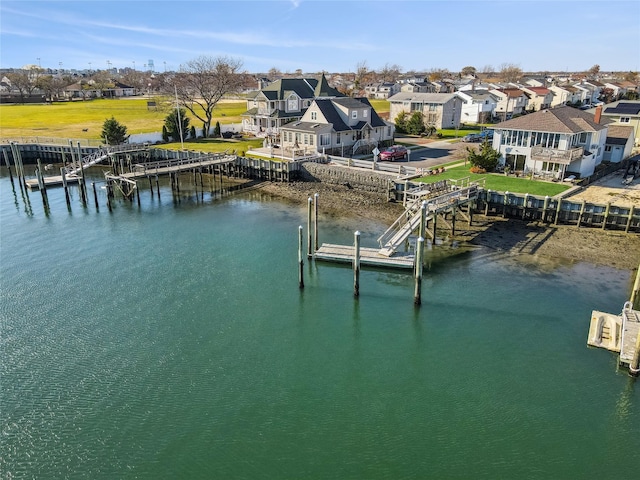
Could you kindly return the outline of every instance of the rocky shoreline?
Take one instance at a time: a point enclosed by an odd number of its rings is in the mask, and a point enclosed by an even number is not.
[[[482,247],[507,255],[519,256],[528,261],[561,262],[584,262],[627,270],[637,269],[640,258],[640,235],[602,229],[560,225],[556,226],[540,222],[530,222],[493,216],[486,217],[476,213],[472,227],[465,222],[457,222],[455,238],[448,238],[447,232],[441,232],[449,240],[455,240],[463,244]],[[391,225],[404,210],[400,203],[389,202],[382,196],[350,189],[345,186],[324,184],[319,182],[269,183],[262,184],[260,190],[298,204],[305,202],[317,192],[319,196],[319,211],[321,215],[339,216],[370,219]]]

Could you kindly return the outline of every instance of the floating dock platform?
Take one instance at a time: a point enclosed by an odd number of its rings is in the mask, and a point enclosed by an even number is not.
[[[397,252],[392,256],[388,257],[380,253],[380,248],[370,248],[360,247],[360,264],[364,265],[380,267],[406,269],[413,269],[415,262],[415,254]],[[355,247],[350,245],[322,244],[318,250],[314,253],[314,258],[320,260],[341,263],[354,263]]]
[[[617,315],[598,311],[593,311],[592,313],[587,344],[596,347],[619,353],[619,365],[629,368],[633,365],[634,356],[637,355],[636,348],[640,331],[640,312],[631,308],[630,302],[626,302],[624,306],[621,314]]]

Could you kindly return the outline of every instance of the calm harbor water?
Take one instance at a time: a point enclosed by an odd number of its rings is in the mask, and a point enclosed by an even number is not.
[[[582,264],[554,266],[522,262],[483,250],[453,251],[446,257],[431,253],[425,273],[422,308],[413,308],[413,282],[408,275],[391,271],[363,270],[359,301],[352,297],[352,272],[348,267],[305,263],[305,290],[297,289],[297,227],[306,223],[306,211],[253,191],[213,197],[207,191],[200,199],[187,193],[176,203],[166,184],[159,199],[143,187],[140,206],[119,200],[110,214],[101,190],[99,213],[92,204],[82,209],[75,190],[70,213],[61,189],[49,189],[50,211],[46,215],[38,192],[28,193],[28,200],[3,176],[0,180],[1,301],[0,308],[0,477],[54,479],[66,478],[375,479],[432,478],[632,478],[637,474],[640,456],[640,384],[616,369],[616,355],[586,346],[591,309],[619,312],[631,289],[631,272]],[[351,244],[354,229],[363,232],[363,246],[374,246],[374,239],[387,227],[365,219],[320,219],[320,241]]]

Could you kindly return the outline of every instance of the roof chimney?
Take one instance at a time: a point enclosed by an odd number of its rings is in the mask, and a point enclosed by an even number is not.
[[[595,123],[599,124],[601,119],[602,109],[602,105],[600,105],[596,107],[596,110],[594,115],[594,119]]]

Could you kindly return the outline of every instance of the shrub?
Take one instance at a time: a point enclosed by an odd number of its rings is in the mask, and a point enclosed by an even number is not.
[[[470,168],[470,172],[476,174],[482,174],[486,173],[486,170],[483,168],[478,166],[474,166]]]

